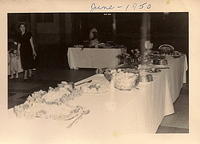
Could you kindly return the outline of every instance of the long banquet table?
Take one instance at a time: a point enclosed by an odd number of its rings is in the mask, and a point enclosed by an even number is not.
[[[180,90],[183,84],[186,80],[187,62],[185,55],[175,59],[169,57],[168,61],[170,69],[164,69],[160,72],[152,74],[154,81],[146,83],[139,83],[138,89],[134,89],[130,91],[121,91],[112,87],[102,74],[97,74],[76,83],[78,84],[85,81],[92,80],[93,83],[97,83],[108,88],[98,93],[86,93],[70,102],[70,104],[78,104],[90,110],[90,113],[81,119],[78,123],[74,125],[70,128],[66,128],[64,124],[60,122],[48,120],[29,120],[28,123],[33,125],[33,130],[39,124],[45,125],[46,128],[53,127],[51,128],[57,130],[61,128],[65,135],[74,137],[79,136],[98,136],[102,137],[110,135],[111,136],[118,134],[120,135],[134,133],[155,133],[157,130],[164,116],[169,115],[174,113],[173,103],[179,95]],[[23,127],[28,121],[21,123]],[[20,120],[15,120],[15,122]]]
[[[98,68],[111,67],[111,68],[115,67],[119,64],[119,60],[116,56],[122,53],[120,48],[68,48],[68,60],[69,66],[71,69],[82,68]]]

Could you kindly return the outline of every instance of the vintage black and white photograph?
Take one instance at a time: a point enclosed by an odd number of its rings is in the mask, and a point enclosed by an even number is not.
[[[87,136],[122,135],[133,133],[141,133],[160,134],[171,133],[175,134],[184,133],[189,134],[189,12],[126,12],[122,13],[118,12],[100,13],[68,13],[64,12],[52,13],[41,13],[7,13],[7,30],[8,84],[8,109],[10,116],[20,122],[21,126],[39,123],[45,125],[46,127],[50,125],[56,129],[62,127],[67,134]]]

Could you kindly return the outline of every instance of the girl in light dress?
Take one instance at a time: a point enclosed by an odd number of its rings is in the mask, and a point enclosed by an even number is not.
[[[14,47],[9,50],[9,57],[10,71],[10,75],[11,73],[10,79],[17,78],[18,78],[18,74],[19,68],[18,64],[19,58],[19,54],[17,50],[16,46]],[[14,45],[17,45],[16,41],[15,43],[14,41]],[[15,78],[14,76],[15,74]]]

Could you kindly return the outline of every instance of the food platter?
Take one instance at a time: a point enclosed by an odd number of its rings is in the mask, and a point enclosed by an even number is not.
[[[174,52],[172,55],[172,57],[177,58],[178,58],[183,54],[179,53],[181,52],[175,51]]]
[[[161,70],[157,68],[151,68],[153,69],[146,70],[146,72],[151,73],[157,73],[161,72]]]

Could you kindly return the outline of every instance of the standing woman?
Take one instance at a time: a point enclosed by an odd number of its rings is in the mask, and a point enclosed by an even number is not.
[[[37,55],[34,47],[32,35],[31,33],[27,31],[25,23],[21,23],[19,26],[20,33],[18,39],[18,51],[20,55],[21,59],[21,64],[24,71],[24,79],[28,79],[28,77],[32,77],[32,70],[34,67],[34,60]]]

